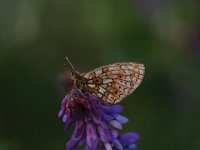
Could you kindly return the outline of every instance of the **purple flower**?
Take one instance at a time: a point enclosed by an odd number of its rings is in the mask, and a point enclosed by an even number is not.
[[[112,105],[106,104],[96,97],[88,93],[83,93],[77,89],[72,89],[65,97],[62,102],[60,111],[58,116],[63,118],[62,119],[65,124],[65,131],[69,131],[72,127],[74,130],[70,139],[66,145],[66,150],[72,150],[76,149],[79,145],[84,145],[85,150],[101,150],[99,149],[108,150],[136,150],[136,142],[139,138],[139,135],[136,133],[128,133],[121,135],[119,135],[116,129],[122,129],[122,125],[128,122],[128,119],[120,114],[123,109],[122,105]]]

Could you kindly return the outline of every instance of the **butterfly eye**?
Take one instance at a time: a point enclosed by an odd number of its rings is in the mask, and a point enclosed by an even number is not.
[[[74,72],[72,71],[71,70],[71,75],[74,76]]]

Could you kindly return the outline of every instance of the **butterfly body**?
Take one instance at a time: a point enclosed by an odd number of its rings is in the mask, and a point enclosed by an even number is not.
[[[107,103],[114,104],[118,103],[119,102],[132,93],[140,84],[141,83],[144,76],[145,68],[143,64],[141,64],[130,62],[126,62],[124,63],[116,63],[100,67],[97,68],[91,71],[84,73],[80,73],[74,70],[73,65],[72,67],[74,71],[72,71],[75,79],[75,86],[79,89],[84,92],[88,92],[96,96],[102,100]]]

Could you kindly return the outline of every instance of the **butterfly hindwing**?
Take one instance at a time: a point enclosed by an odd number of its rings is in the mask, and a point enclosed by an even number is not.
[[[89,92],[94,95],[98,97],[104,101],[108,103],[114,104],[119,102],[126,97],[126,96],[131,94],[140,84],[143,78],[145,69],[143,64],[139,64],[130,62],[128,63],[116,63],[109,65],[104,66],[97,68],[92,71],[86,73],[82,73],[81,76],[87,80],[87,82],[84,86],[84,90]]]

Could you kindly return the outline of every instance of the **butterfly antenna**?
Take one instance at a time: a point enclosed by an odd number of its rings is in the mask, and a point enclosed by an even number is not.
[[[77,72],[70,61],[69,60],[67,56],[66,59],[71,68],[74,73]],[[66,64],[65,65],[66,67]]]

